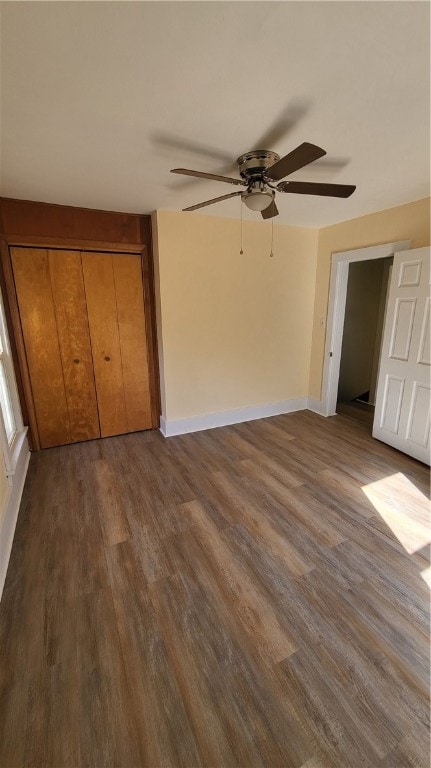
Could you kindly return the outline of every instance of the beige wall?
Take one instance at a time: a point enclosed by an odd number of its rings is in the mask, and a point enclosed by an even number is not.
[[[320,327],[319,322],[322,317],[326,319],[329,289],[331,254],[387,242],[410,239],[412,248],[430,245],[430,198],[421,200],[324,228],[319,230],[312,344],[310,371],[309,395],[320,400],[321,392],[325,336],[325,330]]]
[[[274,258],[269,258],[271,226],[269,222],[244,222],[244,255],[240,255],[240,224],[238,220],[178,212],[158,211],[154,216],[156,279],[159,295],[158,328],[161,362],[163,416],[170,420],[307,396],[308,390],[313,310],[316,273],[317,230],[276,225],[274,229]]]

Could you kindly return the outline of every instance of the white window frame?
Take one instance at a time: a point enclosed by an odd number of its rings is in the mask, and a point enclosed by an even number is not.
[[[3,367],[9,392],[15,426],[15,429],[9,440],[8,438],[3,416],[3,408],[0,406],[0,443],[3,453],[5,466],[9,484],[12,484],[12,479],[15,472],[16,466],[27,431],[27,427],[24,427],[23,422],[10,346],[9,338],[5,315],[3,299],[0,291],[0,331],[1,345],[3,350],[0,356],[0,363]]]

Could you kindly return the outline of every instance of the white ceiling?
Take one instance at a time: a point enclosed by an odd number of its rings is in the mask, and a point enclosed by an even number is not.
[[[2,2],[1,195],[12,197],[130,212],[150,212],[157,208],[177,209],[234,191],[230,185],[172,176],[168,171],[175,166],[235,175],[235,158],[253,148],[268,148],[284,155],[305,140],[327,149],[327,156],[289,178],[357,184],[357,191],[347,200],[278,194],[279,222],[307,226],[323,226],[429,195],[430,110],[429,65],[429,2],[265,2]],[[238,217],[241,203],[236,198],[204,209],[202,213]]]

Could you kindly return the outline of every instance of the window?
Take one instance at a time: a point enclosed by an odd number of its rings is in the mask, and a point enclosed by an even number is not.
[[[12,403],[9,391],[9,389],[5,367],[5,359],[3,345],[3,340],[0,336],[0,402],[7,439],[9,444],[11,443],[16,431],[16,426]]]

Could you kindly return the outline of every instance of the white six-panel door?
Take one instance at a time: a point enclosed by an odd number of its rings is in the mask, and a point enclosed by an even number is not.
[[[395,253],[390,283],[377,389],[373,436],[425,463],[430,465],[430,251],[428,247]]]

